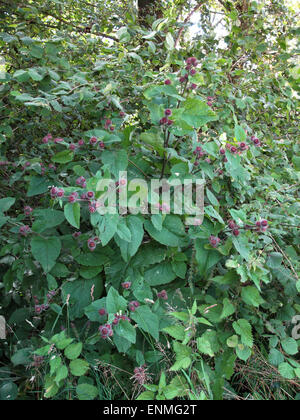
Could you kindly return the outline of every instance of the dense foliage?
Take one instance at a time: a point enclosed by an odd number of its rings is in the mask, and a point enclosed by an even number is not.
[[[0,341],[0,400],[13,399],[245,399],[298,399],[300,385],[299,342],[300,285],[299,240],[300,215],[299,188],[300,169],[299,120],[299,77],[297,13],[280,1],[226,1],[184,2],[180,0],[140,1],[138,11],[132,1],[63,0],[0,0],[0,41],[3,64],[0,75],[0,240],[0,314],[6,318],[7,338]],[[129,182],[135,179],[205,179],[204,222],[198,226],[185,226],[186,216],[170,213],[162,201],[159,214],[98,214],[96,207],[98,181],[112,177],[118,191],[128,186],[119,176],[119,171],[127,171]],[[189,30],[191,19],[199,22]]]

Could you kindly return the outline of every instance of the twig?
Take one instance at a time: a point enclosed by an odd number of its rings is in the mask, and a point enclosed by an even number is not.
[[[206,1],[202,1],[193,9],[185,19],[183,23],[183,25],[184,25],[189,22],[193,14],[200,9],[200,8],[205,2]],[[175,42],[175,48],[176,48],[179,42],[184,30],[184,26],[182,26],[182,27],[179,31],[177,38]]]
[[[132,161],[129,159],[128,158],[129,163],[136,167],[146,178],[149,178],[149,176],[140,168]]]
[[[280,247],[275,239],[272,234],[269,233],[269,235],[273,241],[280,252],[289,264],[291,269],[294,274],[296,279],[299,280],[299,277],[293,266],[291,262],[287,256],[284,252]]]

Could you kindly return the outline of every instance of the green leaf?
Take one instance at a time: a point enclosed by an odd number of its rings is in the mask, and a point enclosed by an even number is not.
[[[201,127],[208,123],[208,122],[217,120],[218,118],[208,105],[200,99],[194,98],[188,98],[183,104],[184,113],[181,115],[181,119],[196,129]]]
[[[76,360],[72,360],[70,364],[70,370],[72,375],[77,376],[81,376],[85,375],[89,368],[89,364],[85,360],[79,359],[74,359]]]
[[[164,222],[163,227],[161,231],[157,230],[149,220],[145,221],[145,228],[150,235],[152,237],[158,242],[164,245],[173,247],[182,246],[186,244],[185,234],[185,230],[183,225],[179,217],[174,215],[167,215]]]
[[[127,353],[130,348],[132,345],[132,343],[126,338],[120,336],[116,333],[114,333],[113,338],[114,343],[116,346],[119,353],[123,353],[123,354]]]
[[[50,375],[53,376],[53,375],[58,369],[61,365],[62,364],[62,360],[61,357],[55,356],[50,359]]]
[[[170,371],[177,371],[182,369],[186,369],[190,366],[192,362],[191,357],[192,353],[192,349],[191,348],[176,341],[173,342],[173,347],[176,354],[176,361],[174,365],[170,368]]]
[[[134,256],[137,252],[142,242],[144,235],[143,221],[137,216],[128,216],[126,219],[127,229],[128,227],[131,237],[130,242],[116,237],[116,241],[121,250],[122,256],[125,262],[128,262],[130,258]],[[117,232],[119,235],[119,230]]]
[[[240,237],[234,237],[233,236],[232,241],[238,253],[247,261],[249,261],[250,257],[250,252],[248,239],[244,238]]]
[[[56,261],[60,254],[61,250],[61,241],[56,237],[42,238],[44,237],[34,236],[31,241],[31,251],[34,257],[42,266],[45,272],[48,273],[54,266]]]
[[[68,377],[68,368],[64,365],[63,365],[59,367],[56,373],[55,380],[55,381],[58,386],[60,382]]]
[[[165,327],[163,330],[163,332],[165,332],[171,336],[172,337],[180,341],[183,341],[185,337],[185,327],[180,325],[171,325],[173,326]]]
[[[236,333],[241,336],[242,343],[246,346],[247,346],[251,348],[253,347],[253,341],[252,328],[250,324],[247,320],[243,319],[241,319],[236,322],[233,323],[233,327]]]
[[[296,355],[298,352],[298,345],[296,340],[290,337],[291,338],[287,338],[282,341],[281,342],[282,347],[285,352],[290,355]]]
[[[16,400],[16,399],[18,395],[18,388],[16,384],[10,381],[3,384],[3,382],[0,386],[0,401]]]
[[[175,42],[171,33],[167,33],[165,43],[166,48],[170,51],[174,49],[175,43]]]
[[[120,320],[120,321],[116,327],[115,326],[115,331],[119,336],[124,338],[130,342],[130,343],[135,344],[136,342],[136,330],[133,325],[131,325],[129,321],[124,320]]]
[[[142,393],[137,397],[137,400],[149,400],[153,401],[155,398],[155,393],[150,391],[146,391]]]
[[[64,351],[65,357],[66,357],[71,360],[74,360],[78,358],[82,351],[83,345],[81,342],[79,343],[70,344]]]
[[[118,150],[116,151],[104,151],[102,154],[102,163],[108,165],[108,166],[111,172],[115,177],[117,179],[119,179],[119,173],[120,171],[124,171],[127,169],[128,163],[128,158],[126,150]]]
[[[242,293],[241,295],[244,302],[249,305],[257,307],[258,307],[265,302],[264,301],[261,297],[259,293],[259,292],[255,286],[247,286],[249,287],[245,287],[242,289]]]
[[[158,341],[159,337],[159,320],[157,315],[153,313],[149,307],[145,305],[142,305],[136,309],[136,311],[131,314],[131,318],[137,323],[139,328],[140,328],[147,333],[148,333],[154,337],[154,339]]]
[[[47,229],[49,229],[58,226],[62,224],[65,218],[63,212],[52,209],[36,209],[33,214],[35,218],[35,220],[32,226],[32,230],[36,232],[41,233]]]
[[[127,301],[121,296],[119,294],[112,286],[109,290],[106,300],[106,304],[107,312],[110,314],[115,314],[120,311],[125,311],[127,308]]]
[[[238,336],[236,335],[232,335],[234,336],[229,337],[226,342],[227,346],[231,348],[236,348],[238,344],[239,340]]]
[[[5,197],[7,198],[0,199],[0,212],[3,212],[1,213],[8,211],[14,204],[16,200],[15,198],[9,197]]]
[[[278,269],[281,265],[283,260],[283,256],[281,253],[273,252],[269,255],[267,262],[267,266],[272,269]]]
[[[132,235],[130,230],[127,226],[126,221],[124,218],[120,218],[119,221],[117,228],[117,235],[122,241],[130,243],[132,240]]]
[[[251,349],[247,346],[242,345],[244,344],[239,344],[236,348],[236,353],[238,357],[242,360],[246,362],[250,357],[252,353]]]
[[[284,357],[282,353],[276,349],[271,349],[268,360],[273,365],[277,367],[284,362]]]
[[[101,295],[103,291],[103,282],[100,276],[92,279],[86,280],[77,280],[73,281],[65,282],[62,287],[62,297],[65,302],[69,294],[69,314],[71,319],[79,318],[83,316],[84,310],[92,301],[91,294],[93,287],[93,295],[94,299],[98,299]]]
[[[109,258],[105,255],[104,251],[100,249],[101,250],[97,250],[92,253],[91,252],[80,254],[79,256],[75,257],[75,260],[80,264],[84,266],[93,267],[98,267],[103,265],[109,261]]]
[[[237,125],[235,127],[235,138],[236,138],[238,142],[245,142],[247,137],[247,135],[245,131],[241,126]]]
[[[78,203],[72,203],[74,204],[69,203],[65,205],[64,210],[64,214],[68,222],[77,229],[81,228],[80,227],[80,204]]]
[[[79,400],[94,400],[98,395],[98,391],[96,387],[92,385],[83,383],[77,386],[76,390]]]
[[[150,269],[145,272],[145,274],[144,278],[146,283],[151,286],[154,286],[166,284],[171,282],[176,278],[176,274],[174,272],[172,268],[172,264],[168,262],[164,262],[150,268]]]
[[[225,223],[223,219],[217,211],[210,205],[205,207],[205,213],[213,218],[217,220],[222,224],[226,224]]]
[[[24,366],[30,364],[30,356],[32,352],[32,349],[30,348],[25,348],[18,350],[11,358],[11,362],[12,362],[14,366],[22,365]]]
[[[56,382],[54,377],[46,376],[45,381],[45,398],[51,398],[55,396],[58,392],[59,391],[59,387]]]
[[[52,162],[57,163],[64,164],[72,161],[74,157],[74,153],[70,150],[65,150],[63,151],[58,153],[51,158]]]
[[[114,215],[106,214],[101,218],[99,223],[98,225],[100,233],[101,240],[102,246],[106,246],[114,236],[117,230],[118,225],[119,221],[119,216],[118,214]]]
[[[214,352],[211,346],[211,344],[208,338],[204,337],[199,337],[197,340],[197,347],[201,354],[202,353],[208,355],[211,357],[215,356],[214,355]]]
[[[161,231],[162,229],[163,219],[162,214],[158,214],[156,215],[152,215],[151,217],[151,221],[153,225],[156,230]]]
[[[32,197],[38,195],[43,194],[46,192],[48,192],[49,181],[45,178],[40,176],[32,176],[29,184],[27,193],[27,197]]]
[[[295,378],[295,374],[294,369],[290,364],[286,363],[281,363],[278,368],[278,370],[281,376],[287,379],[291,380]]]

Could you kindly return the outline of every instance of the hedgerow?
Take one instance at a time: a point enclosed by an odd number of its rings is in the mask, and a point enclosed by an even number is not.
[[[299,101],[293,41],[296,35],[293,18],[281,3],[263,7],[254,2],[238,17],[238,11],[222,9],[231,31],[225,39],[228,49],[221,49],[215,35],[205,32],[178,48],[178,33],[171,10],[162,18],[149,17],[151,27],[140,24],[127,12],[124,25],[108,19],[89,31],[77,32],[78,9],[67,21],[63,3],[35,2],[1,13],[2,28],[0,41],[7,67],[0,80],[0,158],[1,188],[0,211],[0,314],[6,318],[7,337],[0,341],[0,399],[164,399],[187,399],[268,398],[252,381],[265,382],[269,398],[295,398],[299,389],[300,367],[297,357],[299,350],[299,228],[300,224],[299,185],[300,160],[298,134]],[[117,196],[126,190],[130,199],[136,192],[132,180],[139,179],[147,183],[163,178],[169,181],[200,180],[205,181],[204,218],[193,226],[186,225],[187,214],[179,215],[161,199],[156,214],[134,214],[119,211],[101,214],[97,204],[100,197],[99,183],[112,178]],[[285,33],[277,19],[279,13],[284,13]],[[211,16],[207,6],[203,6],[202,20]],[[249,20],[255,27],[244,27]],[[264,380],[258,375],[266,369]]]

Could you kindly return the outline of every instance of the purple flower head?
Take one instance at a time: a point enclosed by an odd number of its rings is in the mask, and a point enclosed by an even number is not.
[[[31,231],[30,227],[27,225],[23,225],[25,226],[21,226],[19,230],[19,233],[23,236],[25,237],[28,236],[28,235]]]
[[[219,238],[212,235],[211,234],[209,241],[211,246],[215,248],[217,248],[220,242],[220,239]]]
[[[157,297],[162,299],[164,300],[168,300],[168,295],[166,291],[165,290],[161,290],[163,291],[157,293]]]

